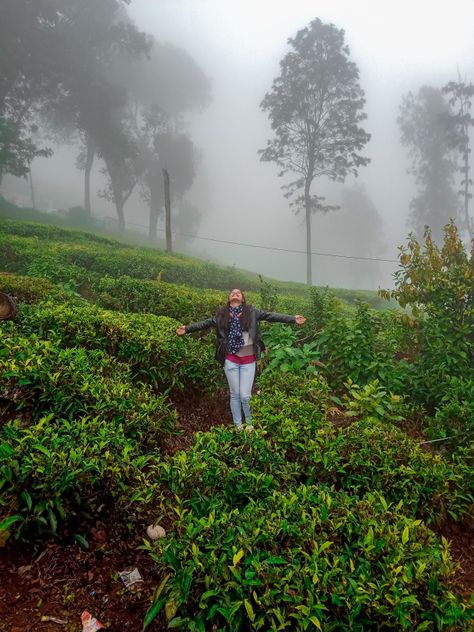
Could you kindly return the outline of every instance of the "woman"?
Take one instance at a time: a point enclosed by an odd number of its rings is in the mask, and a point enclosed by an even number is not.
[[[301,315],[292,316],[259,310],[253,306],[246,303],[244,293],[239,289],[235,288],[229,294],[227,304],[218,310],[215,316],[206,320],[177,328],[175,332],[179,335],[207,329],[214,326],[217,334],[215,358],[223,365],[230,389],[230,405],[233,421],[238,430],[243,429],[242,418],[242,408],[247,431],[253,430],[251,413],[249,405],[256,367],[256,363],[265,347],[259,330],[258,321],[304,324],[306,319]]]

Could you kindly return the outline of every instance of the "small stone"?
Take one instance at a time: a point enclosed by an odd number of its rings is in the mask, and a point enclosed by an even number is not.
[[[152,540],[156,540],[160,538],[162,538],[166,536],[166,532],[164,528],[162,526],[158,525],[150,525],[147,529],[147,533],[148,537]]]

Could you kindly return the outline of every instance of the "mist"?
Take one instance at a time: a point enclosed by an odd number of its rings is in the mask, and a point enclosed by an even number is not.
[[[138,30],[146,32],[164,51],[168,45],[183,53],[208,86],[192,104],[179,106],[179,119],[173,120],[173,129],[190,138],[194,147],[194,172],[191,185],[184,190],[180,199],[199,211],[199,220],[188,226],[184,210],[172,229],[179,233],[194,234],[198,237],[178,240],[180,251],[282,280],[305,281],[305,215],[293,213],[280,187],[289,179],[279,178],[277,165],[259,160],[258,150],[264,148],[272,133],[268,117],[259,106],[279,72],[279,62],[288,50],[287,40],[316,17],[343,29],[352,60],[357,64],[366,100],[364,129],[372,135],[363,152],[372,162],[341,184],[320,177],[313,185],[313,192],[325,197],[327,204],[340,205],[342,209],[312,216],[313,284],[360,289],[392,288],[399,244],[405,243],[410,202],[416,191],[415,179],[406,171],[410,165],[406,149],[401,144],[397,118],[402,96],[425,85],[441,87],[451,80],[472,80],[474,65],[474,3],[460,0],[450,3],[449,14],[441,7],[428,2],[383,4],[344,1],[250,2],[230,3],[217,0],[170,0],[166,1],[132,0],[126,11]],[[76,168],[78,141],[67,144],[49,142],[55,153],[49,158],[36,157],[31,166],[36,206],[50,211],[83,205],[83,173]],[[161,73],[147,73],[148,102],[161,99],[164,109],[172,110],[173,94],[178,100],[185,70],[166,72],[172,62],[168,60]],[[91,175],[92,211],[95,217],[115,217],[114,205],[98,194],[106,188],[103,162],[96,158]],[[146,234],[149,224],[149,206],[137,188],[126,202],[124,211],[127,228]],[[29,184],[24,178],[3,177],[0,192],[17,204],[31,205]],[[127,88],[126,71],[120,64],[110,71]],[[367,201],[363,211],[352,200],[358,196]],[[163,217],[158,218],[158,236],[163,236]]]

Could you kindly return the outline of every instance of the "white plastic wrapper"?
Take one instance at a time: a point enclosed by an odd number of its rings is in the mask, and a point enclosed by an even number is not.
[[[143,580],[137,568],[132,569],[134,570],[125,570],[119,573],[120,576],[124,584],[128,589],[133,591],[136,590],[143,581]]]

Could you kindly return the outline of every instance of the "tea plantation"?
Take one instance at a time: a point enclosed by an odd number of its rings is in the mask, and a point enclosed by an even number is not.
[[[143,535],[142,548],[154,563],[157,583],[133,629],[200,631],[261,631],[472,630],[474,615],[473,586],[463,582],[447,536],[452,526],[474,534],[474,353],[473,256],[463,248],[454,226],[447,227],[444,248],[410,241],[402,256],[393,298],[411,310],[375,310],[366,302],[346,302],[329,290],[272,282],[249,273],[60,227],[0,219],[0,291],[16,297],[20,309],[15,321],[0,321],[0,552],[20,543],[34,549],[50,541],[89,548],[89,534],[98,513]],[[169,442],[181,432],[179,411],[212,397],[227,397],[221,368],[214,360],[213,336],[175,336],[176,326],[213,315],[231,287],[243,287],[249,301],[262,308],[308,317],[304,327],[263,326],[267,352],[261,362],[253,402],[255,433],[237,433],[228,419],[213,418],[211,431],[197,433],[187,450],[169,450]],[[164,525],[168,535],[154,543],[146,538],[146,526],[153,523]],[[96,617],[106,616],[97,605]]]

